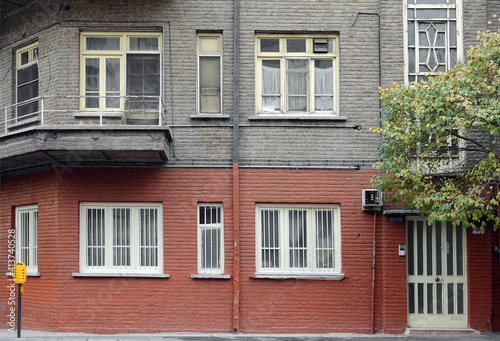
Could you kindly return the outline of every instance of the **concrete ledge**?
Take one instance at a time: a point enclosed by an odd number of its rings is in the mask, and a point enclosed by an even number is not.
[[[468,328],[462,329],[455,329],[449,328],[451,329],[439,328],[408,328],[405,334],[408,335],[469,335],[480,334],[480,332],[473,329]]]

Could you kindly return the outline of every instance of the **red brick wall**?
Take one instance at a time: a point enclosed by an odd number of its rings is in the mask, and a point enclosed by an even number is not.
[[[135,332],[229,332],[233,330],[233,280],[191,279],[191,275],[197,273],[197,242],[196,219],[198,202],[222,202],[224,206],[225,250],[225,273],[233,276],[233,246],[232,169],[87,169],[50,172],[1,180],[0,205],[0,241],[5,244],[0,250],[0,269],[7,273],[7,230],[14,226],[14,208],[19,205],[39,204],[39,269],[41,276],[28,278],[23,299],[23,327],[27,329],[106,333]],[[368,333],[372,330],[373,229],[376,229],[376,256],[374,332],[403,333],[406,327],[406,257],[398,257],[398,245],[405,243],[405,223],[390,223],[387,216],[371,214],[361,211],[361,190],[370,186],[371,171],[246,169],[240,170],[240,237],[241,259],[240,300],[240,331],[246,333],[312,333],[345,332]],[[255,203],[340,204],[342,233],[342,271],[346,278],[340,281],[310,280],[277,280],[252,278],[255,272]],[[79,271],[79,202],[163,202],[164,246],[164,270],[172,277],[168,279],[150,278],[81,278],[71,276]],[[483,235],[468,235],[469,303],[470,327],[482,330],[492,330],[493,283],[492,266],[498,266],[490,248],[499,238],[487,233]],[[7,316],[8,278],[3,274],[0,287],[0,313]],[[5,316],[0,321],[7,328]]]

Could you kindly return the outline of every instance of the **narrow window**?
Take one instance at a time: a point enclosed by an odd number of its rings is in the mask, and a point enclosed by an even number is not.
[[[222,108],[222,34],[215,34],[199,33],[197,37],[198,76],[198,114],[222,114]]]
[[[35,117],[39,109],[38,100],[39,67],[38,66],[38,43],[35,43],[18,50],[16,54],[17,76],[16,94],[17,98],[16,116],[18,120],[26,119]]]
[[[16,262],[22,262],[26,265],[28,273],[38,273],[38,205],[33,205],[31,206],[22,206],[16,208],[16,239],[17,243],[16,252]]]
[[[198,204],[198,273],[224,274],[224,268],[223,215],[223,208],[222,204]]]

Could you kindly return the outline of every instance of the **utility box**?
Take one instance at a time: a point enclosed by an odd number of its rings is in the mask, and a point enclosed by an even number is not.
[[[376,189],[363,189],[362,192],[362,209],[365,211],[379,211],[382,209],[383,205],[382,198],[382,194]]]

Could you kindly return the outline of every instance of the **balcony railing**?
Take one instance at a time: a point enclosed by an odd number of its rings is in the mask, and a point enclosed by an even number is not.
[[[165,108],[161,97],[156,96],[49,96],[44,95],[25,101],[13,104],[5,107],[3,116],[0,120],[0,136],[9,134],[28,127],[48,125],[67,125],[88,124],[101,126],[110,124],[117,125],[133,125],[166,126]],[[93,108],[80,109],[86,103],[92,103]]]

